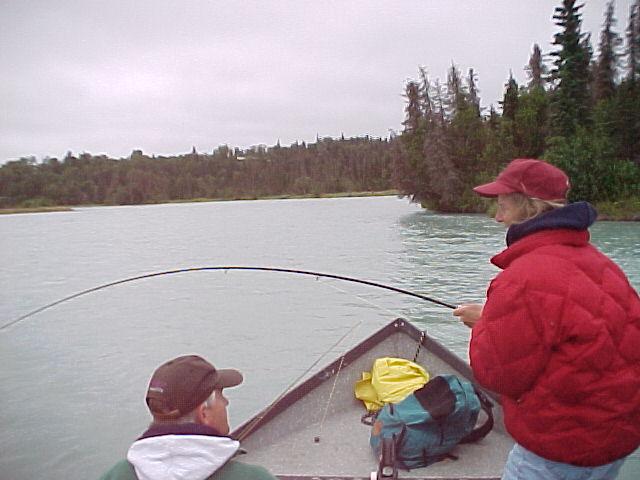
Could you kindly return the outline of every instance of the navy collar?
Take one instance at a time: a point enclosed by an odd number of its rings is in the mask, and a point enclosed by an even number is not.
[[[585,230],[594,223],[597,217],[597,211],[587,202],[582,201],[567,205],[567,206],[546,212],[522,223],[514,224],[509,227],[506,237],[507,247],[526,236],[541,230],[562,229]]]
[[[182,424],[151,424],[150,427],[137,439],[140,440],[146,438],[168,435],[199,435],[223,437],[226,436],[221,434],[215,429],[205,425],[194,423],[186,423]]]

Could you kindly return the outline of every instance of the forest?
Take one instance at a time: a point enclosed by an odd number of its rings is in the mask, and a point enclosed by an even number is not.
[[[552,16],[557,27],[552,52],[544,52],[534,43],[526,69],[529,81],[519,86],[512,75],[506,81],[499,110],[481,108],[477,74],[472,67],[464,75],[452,61],[445,83],[430,77],[426,67],[418,67],[418,79],[405,83],[405,118],[402,131],[387,138],[317,138],[315,143],[297,142],[289,146],[255,146],[244,150],[223,145],[208,154],[195,151],[177,156],[154,156],[135,149],[128,158],[115,159],[102,155],[68,153],[63,159],[25,157],[0,166],[0,208],[90,204],[107,205],[153,203],[197,199],[227,199],[374,191],[393,189],[430,209],[441,212],[478,212],[486,210],[486,203],[472,193],[471,187],[489,180],[512,158],[543,158],[565,170],[572,180],[570,200],[587,200],[598,204],[623,202],[640,211],[640,0],[633,1],[623,34],[617,32],[613,2],[608,3],[597,42],[582,31],[581,6],[573,0],[563,0]]]
[[[5,164],[0,170],[0,208],[90,204],[113,205],[152,203],[199,199],[250,199],[289,195],[318,195],[326,193],[378,191],[390,189],[393,159],[399,156],[399,143],[391,140],[364,137],[349,139],[319,139],[313,144],[300,143],[285,147],[277,145],[273,147],[258,146],[245,150],[220,146],[210,154],[197,153],[194,148],[190,154],[167,157],[147,156],[141,150],[133,151],[129,158],[117,159],[83,153],[76,157],[70,151],[63,159],[49,158],[38,164],[34,158],[25,158]]]
[[[554,19],[559,30],[553,41],[554,50],[548,54],[554,61],[549,69],[543,60],[545,56],[537,44],[533,45],[527,67],[528,81],[527,85],[518,85],[512,76],[506,81],[500,114],[492,108],[485,116],[481,111],[477,86],[477,77],[471,68],[464,77],[454,64],[450,67],[445,84],[430,80],[424,67],[419,70],[419,80],[407,82],[405,93],[407,104],[402,140],[404,153],[395,170],[395,186],[432,210],[450,212],[473,212],[483,209],[482,200],[473,194],[471,187],[491,180],[512,158],[543,158],[565,170],[571,179],[570,200],[587,200],[595,203],[628,201],[637,206],[640,193],[640,0],[632,3],[625,40],[616,32],[613,1],[607,5],[596,55],[591,45],[591,37],[581,31],[581,7],[573,0],[565,0],[555,10]]]

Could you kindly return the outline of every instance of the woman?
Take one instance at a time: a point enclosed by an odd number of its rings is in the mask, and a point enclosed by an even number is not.
[[[561,170],[543,161],[530,159],[518,159],[511,162],[493,182],[473,188],[475,192],[485,197],[497,197],[498,206],[495,219],[508,227],[505,250],[490,260],[503,271],[490,282],[485,305],[469,304],[458,307],[454,312],[472,331],[470,346],[471,365],[478,383],[501,395],[506,427],[516,442],[508,457],[503,479],[614,479],[625,458],[640,445],[640,299],[620,268],[589,243],[588,227],[595,221],[596,211],[586,202],[567,204],[568,178]]]

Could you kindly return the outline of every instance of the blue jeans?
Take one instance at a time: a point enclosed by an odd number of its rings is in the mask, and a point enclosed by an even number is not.
[[[605,465],[594,467],[583,467],[547,460],[535,454],[516,443],[509,454],[501,480],[614,480],[624,462],[624,458]]]

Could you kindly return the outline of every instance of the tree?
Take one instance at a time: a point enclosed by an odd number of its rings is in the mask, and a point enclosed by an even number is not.
[[[406,117],[403,123],[406,133],[414,133],[418,130],[422,116],[422,110],[421,106],[422,102],[422,97],[419,84],[413,80],[407,83],[404,96],[407,100],[407,104],[405,108]]]
[[[445,101],[447,108],[447,116],[450,118],[454,117],[457,111],[465,107],[466,103],[466,92],[462,80],[460,72],[453,62],[447,74],[447,96]]]
[[[614,147],[610,137],[598,130],[590,131],[583,127],[578,127],[575,135],[568,139],[559,137],[552,139],[550,147],[546,153],[546,157],[566,172],[573,183],[569,195],[570,201],[585,200],[593,202],[623,199],[637,193],[640,186],[640,168],[629,161],[615,159]]]
[[[519,93],[519,88],[511,72],[508,82],[505,85],[505,92],[503,96],[503,100],[499,102],[502,108],[502,118],[500,124],[500,139],[510,145],[515,149],[519,142],[517,135],[515,120],[518,111]]]
[[[553,43],[559,48],[551,54],[556,57],[551,75],[554,86],[552,97],[552,126],[554,134],[568,137],[575,133],[577,127],[586,123],[589,111],[589,93],[588,88],[591,53],[589,37],[581,32],[581,15],[579,11],[584,5],[575,5],[575,0],[563,0],[562,6],[555,9],[554,21],[563,30],[555,34]]]
[[[405,96],[407,103],[405,110],[406,116],[403,123],[404,129],[401,139],[403,147],[402,155],[397,158],[395,162],[394,182],[401,191],[410,195],[415,196],[417,187],[420,183],[419,172],[423,157],[422,152],[422,147],[424,139],[424,130],[425,122],[423,110],[424,93],[421,92],[421,87],[416,81],[409,81],[405,88]]]
[[[630,11],[629,24],[627,30],[627,55],[628,59],[627,66],[627,79],[633,83],[640,80],[640,0],[636,0],[631,6]]]
[[[615,91],[615,82],[617,65],[619,56],[617,50],[621,44],[621,40],[618,34],[612,30],[616,22],[614,18],[614,7],[611,0],[607,5],[603,27],[600,35],[599,52],[598,58],[596,66],[594,92],[596,102],[597,101],[611,98]]]
[[[532,53],[530,57],[529,62],[525,69],[529,78],[529,82],[527,86],[530,91],[536,88],[544,88],[546,72],[546,67],[543,62],[542,53],[538,44],[534,44]]]
[[[510,71],[510,76],[508,81],[505,85],[506,88],[503,96],[503,100],[500,103],[502,107],[502,115],[503,117],[511,120],[515,120],[515,116],[518,109],[518,92],[519,88],[514,78],[512,73]]]
[[[478,95],[479,91],[476,84],[476,75],[473,68],[469,69],[468,79],[469,101],[477,116],[480,116],[480,100]]]
[[[538,86],[526,91],[520,90],[520,95],[518,99],[518,107],[515,116],[515,130],[513,134],[516,150],[517,157],[534,158],[539,158],[543,156],[544,151],[548,134],[548,107],[549,103],[548,96],[541,86]]]

